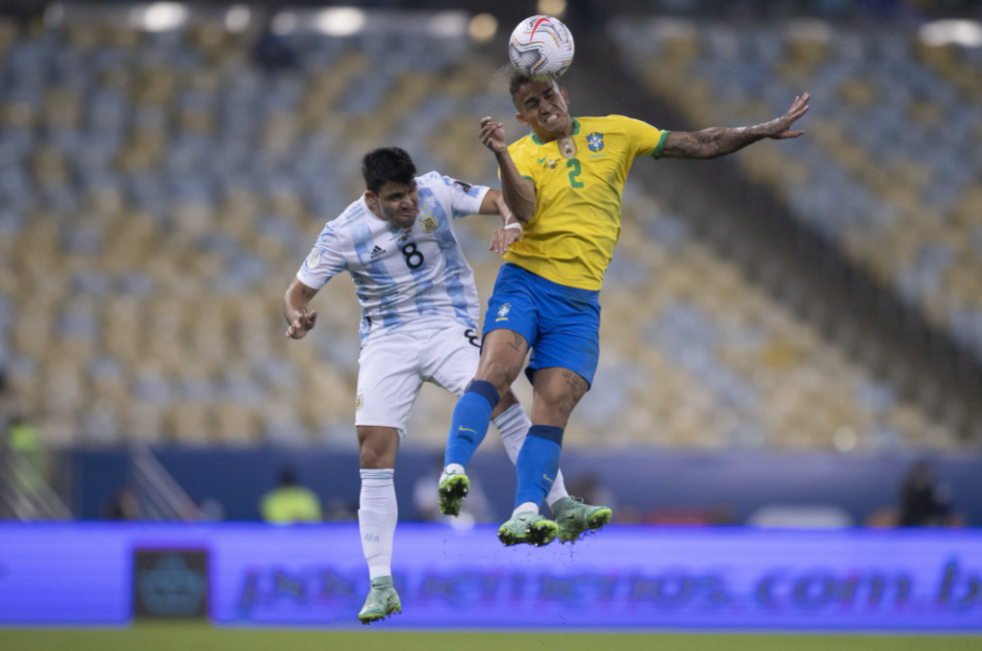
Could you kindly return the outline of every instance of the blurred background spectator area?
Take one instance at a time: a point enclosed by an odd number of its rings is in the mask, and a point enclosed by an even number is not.
[[[4,270],[0,296],[0,341],[21,411],[31,414],[49,445],[112,444],[132,439],[200,444],[325,441],[350,445],[359,313],[352,288],[338,278],[317,297],[325,320],[313,339],[289,346],[282,336],[277,300],[322,225],[362,192],[357,160],[379,142],[404,146],[422,170],[438,169],[475,182],[496,184],[493,163],[473,137],[479,116],[512,113],[495,58],[472,46],[466,13],[443,12],[414,23],[373,21],[373,30],[340,37],[301,27],[316,23],[285,12],[260,19],[244,8],[183,10],[177,14],[85,11],[72,3],[26,27],[7,20],[0,29],[0,245]],[[691,233],[684,211],[635,184],[626,192],[624,237],[606,283],[601,375],[568,436],[571,445],[624,446],[850,448],[955,445],[951,431],[909,402],[755,285]],[[849,177],[825,160],[836,151],[828,133],[846,133],[854,108],[883,106],[881,87],[911,100],[954,80],[905,70],[927,70],[912,58],[889,63],[892,83],[868,81],[881,63],[862,58],[880,46],[906,52],[904,36],[844,34],[838,48],[806,40],[789,61],[823,74],[816,83],[815,136],[803,145],[752,148],[738,158],[746,174],[784,170],[774,185],[809,211],[797,213],[848,244],[880,223],[924,253],[905,258],[883,246],[869,248],[895,265],[898,280],[916,272],[912,260],[945,260],[945,278],[963,277],[962,289],[974,287],[971,250],[972,193],[966,168],[954,176],[928,171],[913,144],[904,146],[892,164],[940,177],[924,189],[950,198],[951,220],[932,220],[917,212],[918,229],[903,226],[912,204],[896,205],[858,183],[824,186]],[[647,39],[650,29],[641,24],[617,41],[657,60],[645,78],[656,92],[668,83],[684,104],[714,108],[698,122],[731,124],[779,114],[794,93],[773,67],[783,51],[780,34],[705,27],[679,38]],[[425,391],[416,409],[410,443],[440,446],[452,399]],[[494,222],[474,217],[461,223],[464,245],[486,297],[498,263],[483,244]],[[937,92],[927,113],[950,109],[960,116],[952,146],[967,147],[977,125],[969,97]],[[891,121],[872,120],[880,142],[900,147],[890,134],[925,140],[907,101]],[[684,94],[712,88],[728,101],[696,102]],[[932,146],[931,165],[943,170],[958,158]],[[719,78],[739,54],[748,60],[723,84]],[[978,296],[961,292],[966,324]],[[836,66],[838,51],[860,59],[856,66]],[[883,181],[910,188],[907,177],[887,174]],[[935,238],[943,224],[954,251]],[[706,84],[674,84],[682,73]],[[954,76],[970,62],[945,67]]]
[[[499,22],[470,1],[413,12],[393,1],[376,8],[266,8],[210,4],[48,4],[16,3],[0,16],[0,359],[7,391],[0,401],[6,420],[31,425],[19,437],[59,451],[113,450],[132,443],[234,451],[263,445],[355,448],[353,421],[360,313],[352,285],[339,276],[317,296],[318,329],[301,343],[285,340],[279,300],[323,225],[364,191],[358,163],[364,151],[384,144],[407,148],[422,174],[434,169],[471,182],[498,185],[493,158],[479,145],[475,125],[485,114],[505,118],[509,138],[520,137],[502,68],[506,27],[529,12],[528,6],[504,3]],[[814,98],[800,141],[758,144],[717,167],[640,160],[623,197],[623,236],[605,281],[599,375],[566,433],[565,446],[588,455],[636,451],[938,455],[974,455],[981,437],[977,404],[950,390],[934,367],[892,372],[911,350],[951,350],[951,372],[978,379],[982,355],[982,34],[973,3],[659,0],[616,3],[553,4],[578,36],[577,62],[567,77],[576,113],[626,113],[675,130],[751,124],[780,115],[806,89]],[[841,265],[925,328],[889,347],[869,345],[878,332],[840,337],[825,324],[877,312],[879,302],[823,306],[823,320],[811,317],[808,290],[793,302],[708,236],[697,212],[722,225],[753,206],[720,190],[702,174],[723,174],[730,184],[767,196],[773,218],[822,243]],[[443,447],[454,398],[427,386],[416,403],[405,444],[425,456]],[[748,511],[710,494],[697,506],[623,504],[641,519],[726,522],[747,518]],[[500,262],[486,250],[496,219],[474,216],[456,226],[485,300]],[[775,275],[814,274],[819,261],[803,257]],[[607,477],[583,471],[578,478],[602,494]],[[673,190],[676,178],[703,189],[688,196]],[[528,405],[531,389],[520,379],[514,388]]]

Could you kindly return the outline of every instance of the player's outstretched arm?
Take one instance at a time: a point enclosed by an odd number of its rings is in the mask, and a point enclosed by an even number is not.
[[[516,219],[523,223],[528,222],[534,215],[536,211],[536,203],[535,188],[533,182],[521,176],[507,148],[502,123],[492,121],[490,117],[485,117],[480,121],[481,127],[480,136],[481,142],[495,154],[501,174],[502,190],[506,203],[512,211]]]
[[[305,285],[296,278],[294,278],[284,295],[283,306],[283,314],[289,326],[285,333],[286,337],[300,340],[315,326],[317,315],[316,311],[308,313],[307,308],[310,300],[317,294],[318,290]]]
[[[520,239],[522,234],[521,224],[516,219],[507,205],[501,192],[491,188],[485,195],[480,208],[480,214],[500,214],[503,220],[503,227],[494,231],[489,249],[500,255],[504,255],[508,250],[511,244]]]
[[[766,138],[777,139],[796,138],[806,133],[802,130],[790,131],[791,125],[808,111],[809,94],[805,93],[802,97],[797,97],[790,110],[783,116],[762,124],[750,127],[730,128],[715,127],[696,132],[670,132],[666,140],[662,156],[666,158],[695,159],[713,159],[733,153],[753,143]]]

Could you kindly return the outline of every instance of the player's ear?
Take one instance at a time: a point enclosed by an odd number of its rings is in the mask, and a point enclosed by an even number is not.
[[[364,196],[367,204],[371,207],[377,208],[378,200],[377,196],[370,190],[366,190]]]
[[[561,87],[560,90],[560,94],[565,104],[569,105],[569,102],[567,90],[565,87]]]
[[[525,126],[530,126],[530,122],[526,119],[524,117],[521,113],[516,113],[515,116],[516,120],[521,124]]]

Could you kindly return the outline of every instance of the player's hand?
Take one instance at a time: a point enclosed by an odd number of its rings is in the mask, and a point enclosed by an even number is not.
[[[508,251],[511,244],[520,239],[522,233],[520,230],[512,228],[502,228],[494,231],[489,249],[499,255],[503,255]]]
[[[768,134],[768,137],[774,139],[787,139],[800,137],[806,132],[802,130],[791,131],[790,128],[793,123],[804,115],[809,109],[808,103],[810,99],[810,95],[806,92],[803,96],[796,97],[795,101],[789,111],[782,117],[772,121],[773,127],[773,132]]]
[[[284,335],[289,338],[298,340],[303,338],[309,331],[315,327],[317,312],[315,311],[308,314],[301,314],[291,323]]]
[[[482,144],[497,154],[507,150],[507,146],[503,128],[503,123],[497,122],[493,122],[491,117],[486,117],[481,119],[480,139]]]

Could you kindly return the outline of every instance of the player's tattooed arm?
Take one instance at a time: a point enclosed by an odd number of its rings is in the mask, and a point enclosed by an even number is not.
[[[283,304],[283,313],[286,320],[289,325],[284,336],[293,339],[302,339],[315,325],[317,317],[317,311],[307,313],[307,309],[310,301],[319,291],[305,285],[296,278],[294,278],[284,295]]]
[[[480,141],[495,154],[501,174],[502,190],[506,203],[518,221],[526,223],[534,216],[536,209],[536,199],[534,182],[522,177],[508,151],[503,129],[503,124],[499,122],[493,122],[489,116],[481,119]]]
[[[785,115],[768,122],[749,127],[731,128],[715,127],[696,132],[670,132],[666,140],[662,156],[666,158],[695,159],[713,159],[733,153],[753,143],[766,138],[777,139],[796,138],[806,133],[802,130],[790,131],[793,123],[808,111],[809,94],[805,93],[802,97],[797,97],[791,108]]]

